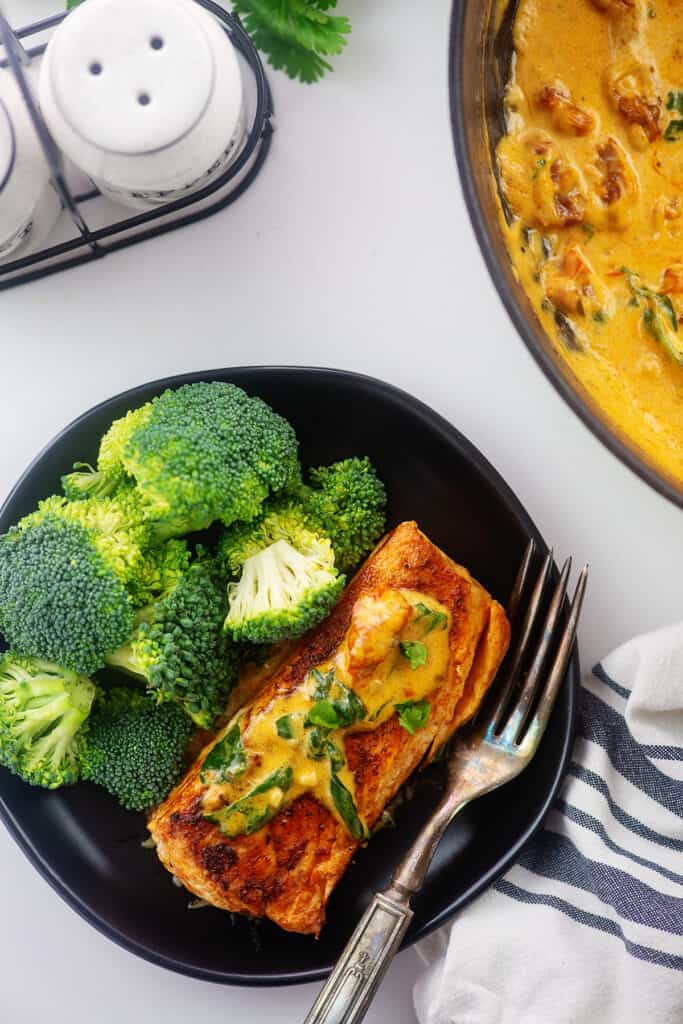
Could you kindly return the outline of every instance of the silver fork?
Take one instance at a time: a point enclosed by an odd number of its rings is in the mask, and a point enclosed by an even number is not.
[[[572,561],[566,561],[551,596],[540,635],[538,629],[548,593],[553,554],[549,551],[535,580],[527,605],[523,600],[532,576],[535,548],[533,541],[529,543],[508,604],[508,615],[513,626],[514,643],[507,658],[494,707],[484,722],[477,720],[455,739],[448,761],[448,781],[442,799],[392,877],[389,887],[374,897],[305,1020],[305,1024],[358,1024],[364,1017],[413,917],[409,901],[421,888],[437,845],[455,816],[471,801],[514,779],[532,760],[545,730],[572,653],[588,575],[588,566],[581,571],[566,622],[562,626],[562,613]]]

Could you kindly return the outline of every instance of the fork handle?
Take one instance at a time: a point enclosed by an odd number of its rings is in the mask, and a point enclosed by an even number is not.
[[[389,888],[375,896],[359,923],[334,969],[303,1024],[360,1024],[399,947],[413,915],[410,905],[410,897],[419,891],[436,848],[448,825],[468,801],[457,800],[456,790],[446,794],[395,871]]]
[[[413,915],[409,903],[410,893],[392,884],[385,892],[376,894],[360,921],[333,971],[305,1020],[304,1024],[358,1024],[364,1018],[372,999],[396,953]]]

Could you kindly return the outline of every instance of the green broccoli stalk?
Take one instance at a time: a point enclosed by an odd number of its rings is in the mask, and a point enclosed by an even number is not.
[[[279,492],[299,478],[298,445],[292,426],[260,399],[250,397],[241,389],[225,382],[189,384],[163,393],[145,406],[114,423],[103,440],[96,473],[76,473],[63,479],[68,496],[94,491],[99,495],[132,479],[146,520],[153,524],[157,540],[202,530],[219,520],[228,525],[237,520],[253,520],[270,492]]]
[[[270,643],[299,636],[323,620],[337,601],[346,580],[335,568],[333,551],[328,541],[305,530],[300,530],[290,539],[278,539],[245,560],[239,581],[228,584],[229,612],[224,626],[234,639],[262,643]]]
[[[128,487],[134,482],[125,469],[123,463],[123,452],[134,431],[143,425],[149,417],[152,405],[148,402],[143,406],[133,410],[114,422],[101,440],[96,469],[84,462],[74,463],[74,472],[62,477],[62,487],[67,498],[72,501],[90,497],[101,498],[111,496],[124,487]]]
[[[299,487],[296,495],[311,528],[329,537],[334,550],[336,566],[343,572],[351,572],[373,548],[385,531],[386,490],[368,458],[348,458],[328,466],[309,470],[310,485]]]
[[[0,763],[28,783],[51,789],[76,782],[79,777],[79,754],[82,744],[82,726],[88,717],[95,694],[95,687],[87,677],[64,669],[49,661],[7,653],[0,660]]]
[[[194,563],[169,592],[152,605],[137,613],[135,627],[126,643],[106,657],[107,664],[144,681],[158,702],[177,702],[199,727],[210,728],[224,710],[229,693],[236,680],[241,653],[224,633],[223,625],[227,612],[227,597],[215,563],[208,558]]]
[[[129,688],[116,687],[98,696],[82,740],[81,759],[81,778],[103,786],[125,809],[143,811],[161,802],[168,794],[183,770],[185,749],[193,729],[191,721],[175,704],[158,705],[151,697]]]

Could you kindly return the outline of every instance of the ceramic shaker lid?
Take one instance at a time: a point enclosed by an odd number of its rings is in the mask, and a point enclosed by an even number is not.
[[[200,23],[180,0],[88,0],[69,15],[52,37],[50,48],[51,89],[61,116],[84,141],[112,154],[148,154],[173,144],[191,130],[201,118],[214,90],[215,66],[211,47]]]

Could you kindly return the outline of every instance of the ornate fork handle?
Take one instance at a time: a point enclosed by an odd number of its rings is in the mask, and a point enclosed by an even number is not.
[[[395,872],[389,887],[375,896],[356,928],[337,964],[305,1020],[305,1024],[358,1024],[363,1020],[371,1001],[399,947],[413,915],[410,905],[410,897],[420,889],[435,850],[447,826],[464,803],[454,804],[452,794],[447,794]]]

